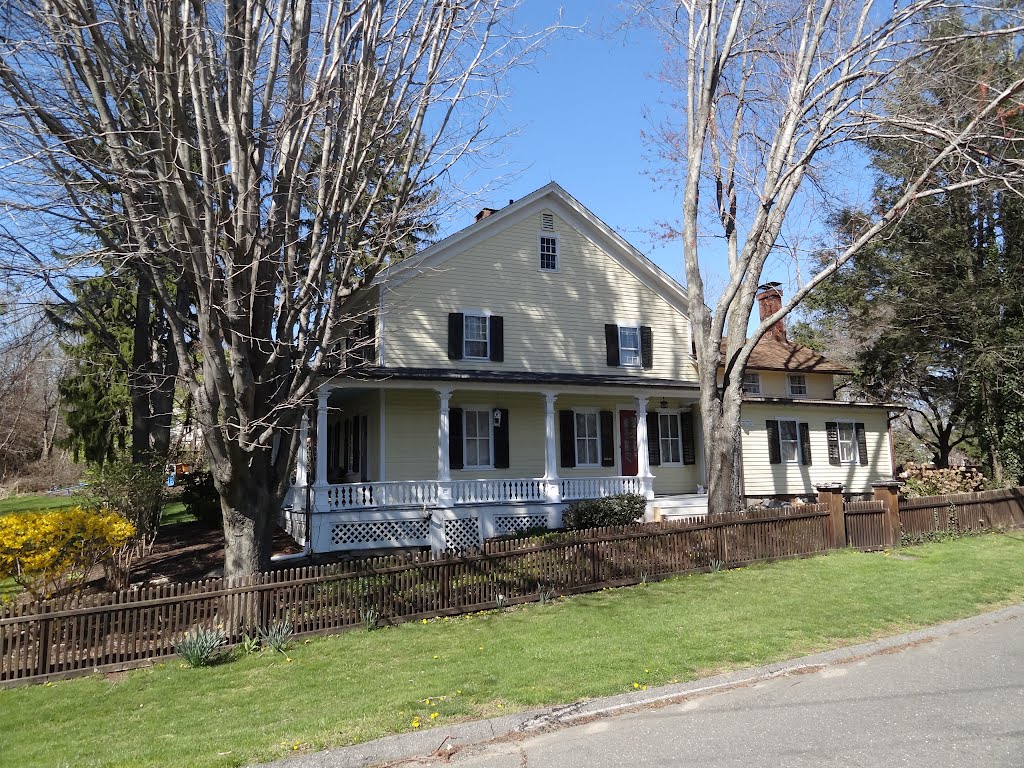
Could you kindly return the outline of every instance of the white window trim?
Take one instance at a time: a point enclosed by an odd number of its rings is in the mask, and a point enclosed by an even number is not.
[[[837,424],[837,442],[839,453],[840,466],[860,466],[860,450],[856,432],[856,421],[848,419],[837,419],[835,423]],[[840,426],[845,424],[849,425],[852,433],[852,450],[853,456],[851,460],[843,461],[842,456],[842,443]]]
[[[468,404],[462,406],[463,416],[463,470],[485,471],[494,470],[494,417],[495,405]],[[466,427],[466,413],[471,412],[481,412],[486,411],[489,415],[487,420],[489,432],[489,463],[485,465],[468,465],[468,431]]]
[[[618,331],[619,367],[633,369],[641,369],[643,366],[643,355],[641,329],[642,323],[635,320],[617,322],[616,324]],[[628,364],[623,362],[623,350],[621,338],[621,333],[624,328],[629,329],[631,328],[636,329],[637,337],[637,362]]]
[[[741,388],[744,394],[749,394],[759,396],[762,394],[761,389],[761,383],[760,372],[752,371],[744,373],[741,383]],[[749,391],[746,386],[745,381],[748,376],[756,377],[757,383],[757,391]]]
[[[576,468],[601,468],[601,443],[602,439],[600,409],[598,408],[573,408],[573,445]],[[576,426],[576,414],[594,414],[596,419],[597,463],[581,463],[578,450],[578,432]]]
[[[789,373],[787,376],[787,392],[791,398],[807,398],[809,395],[809,382],[806,374],[797,374]],[[793,376],[799,376],[803,378],[805,393],[793,393]]]
[[[463,359],[477,361],[490,360],[491,345],[490,322],[490,318],[493,314],[490,310],[472,309],[460,309],[459,311],[463,316]],[[467,352],[467,345],[469,341],[466,332],[466,317],[477,317],[485,319],[487,328],[486,335],[487,350],[484,356],[469,355]]]
[[[654,411],[658,416],[659,422],[659,449],[661,461],[659,466],[668,467],[684,467],[683,458],[682,425],[681,410],[671,409],[664,410],[658,409]],[[679,431],[678,440],[680,461],[676,462],[665,460],[665,455],[661,445],[661,424],[660,419],[661,415],[675,416],[678,424]]]
[[[779,424],[779,434],[778,432],[780,457],[782,465],[794,465],[798,466],[802,465],[802,449],[803,447],[800,434],[800,419],[794,418],[790,416],[776,416],[775,419]],[[782,422],[791,422],[795,424],[796,430],[796,440],[797,448],[795,460],[787,460],[783,454],[782,445]]]
[[[555,231],[538,231],[537,242],[538,271],[546,273],[556,273],[560,272],[561,264],[561,252],[559,236]],[[555,259],[556,267],[553,269],[548,269],[541,266],[542,255],[541,248],[541,238],[547,238],[554,239],[555,243]]]

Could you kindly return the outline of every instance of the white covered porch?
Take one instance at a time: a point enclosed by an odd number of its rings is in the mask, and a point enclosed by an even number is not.
[[[436,550],[478,546],[483,539],[529,529],[561,527],[561,511],[572,501],[625,493],[640,494],[648,500],[648,520],[669,496],[689,496],[688,513],[706,512],[702,461],[696,458],[688,466],[672,441],[682,444],[677,433],[681,412],[689,419],[694,398],[691,391],[565,387],[540,391],[519,385],[485,388],[480,384],[389,382],[344,382],[319,388],[316,411],[303,421],[295,482],[284,505],[283,521],[292,536],[315,551],[429,546]],[[652,455],[666,454],[665,466],[652,467],[649,425],[667,432]],[[577,425],[600,424],[596,435],[567,434],[567,413],[578,413]],[[600,441],[600,461],[576,462],[567,453],[591,450]],[[469,413],[487,415],[485,429],[466,437]],[[388,474],[427,474],[430,465],[429,477],[391,479]],[[429,439],[424,435],[429,419],[434,421]],[[609,431],[607,415],[615,412]]]

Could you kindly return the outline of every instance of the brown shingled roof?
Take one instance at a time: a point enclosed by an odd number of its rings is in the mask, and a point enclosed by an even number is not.
[[[828,360],[808,347],[779,339],[771,335],[766,335],[755,346],[749,358],[746,369],[751,370],[802,371],[835,374],[852,374],[851,370],[846,367]],[[724,341],[722,347],[724,354],[725,346]]]

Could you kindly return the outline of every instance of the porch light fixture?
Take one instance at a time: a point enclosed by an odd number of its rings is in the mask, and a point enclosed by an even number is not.
[[[493,414],[493,422],[494,426],[500,428],[502,421],[502,413],[500,409],[494,409]]]
[[[660,408],[664,410],[668,408],[668,402],[665,398],[660,401]]]

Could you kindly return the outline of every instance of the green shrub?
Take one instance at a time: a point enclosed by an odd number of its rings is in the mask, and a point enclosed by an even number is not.
[[[574,502],[563,512],[563,524],[565,528],[577,530],[609,526],[621,526],[635,523],[643,516],[646,506],[646,498],[638,494],[620,494],[599,499]]]
[[[226,636],[220,628],[210,629],[202,627],[196,627],[188,631],[175,646],[175,650],[184,660],[190,666],[194,668],[210,665],[216,661],[221,654],[221,650],[226,643]]]
[[[276,622],[267,629],[258,631],[264,646],[281,653],[287,655],[287,650],[292,641],[293,633],[291,626],[283,622]]]
[[[180,484],[182,489],[180,498],[185,507],[186,512],[192,515],[203,525],[210,528],[219,528],[222,524],[222,514],[219,495],[217,492],[210,472],[199,471],[181,477]]]

